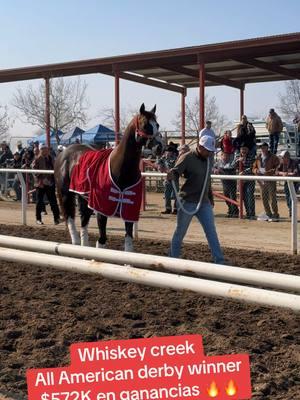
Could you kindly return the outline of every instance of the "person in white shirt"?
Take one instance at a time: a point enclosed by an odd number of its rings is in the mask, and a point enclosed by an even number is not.
[[[199,139],[203,136],[211,136],[214,140],[216,139],[216,135],[214,131],[211,127],[212,125],[211,121],[208,120],[207,119],[205,128],[202,129],[199,134]]]

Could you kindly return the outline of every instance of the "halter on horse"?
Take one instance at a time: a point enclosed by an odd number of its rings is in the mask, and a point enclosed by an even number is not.
[[[139,167],[142,149],[148,145],[158,134],[159,125],[155,117],[156,106],[150,111],[146,111],[144,104],[141,105],[139,114],[133,118],[127,127],[119,145],[111,151],[107,150],[101,151],[92,150],[88,146],[76,144],[68,147],[65,151],[59,154],[56,160],[54,176],[56,181],[58,197],[61,209],[66,221],[72,240],[72,244],[79,244],[88,246],[88,224],[94,207],[98,207],[97,220],[100,236],[97,242],[97,247],[104,247],[107,240],[106,231],[107,218],[111,213],[101,213],[104,199],[115,202],[108,206],[110,210],[114,207],[114,213],[122,217],[125,221],[125,251],[133,251],[133,221],[138,220],[139,208],[136,214],[132,221],[127,218],[133,212],[130,207],[133,203],[130,197],[136,192],[129,190],[132,186],[138,191],[138,185],[141,178],[141,173]],[[106,193],[100,191],[98,184],[101,180],[103,167],[101,157],[107,165],[108,171],[105,175],[110,177],[112,182],[111,187],[105,187]],[[75,203],[76,193],[79,194],[78,201],[81,222],[80,237],[76,230],[75,223]],[[137,194],[136,207],[140,204],[140,193]]]

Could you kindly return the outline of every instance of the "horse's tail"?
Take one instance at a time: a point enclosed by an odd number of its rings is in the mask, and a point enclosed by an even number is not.
[[[62,152],[57,158],[55,162],[55,173],[54,173],[56,185],[57,197],[60,208],[61,213],[67,223],[68,214],[68,210],[66,209],[67,201],[68,196],[69,198],[70,175],[70,162],[68,158]]]

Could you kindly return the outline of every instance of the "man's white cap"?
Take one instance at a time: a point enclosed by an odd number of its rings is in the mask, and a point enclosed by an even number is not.
[[[211,136],[203,135],[205,136],[200,137],[199,141],[199,145],[200,145],[209,151],[214,152],[216,152],[215,141],[215,139]]]
[[[39,147],[40,151],[41,149],[48,148],[47,144],[41,143],[40,142]]]

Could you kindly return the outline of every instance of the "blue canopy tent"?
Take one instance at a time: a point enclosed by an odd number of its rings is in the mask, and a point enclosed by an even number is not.
[[[41,134],[35,136],[31,139],[30,139],[26,142],[29,144],[32,142],[39,141],[39,143],[46,143],[46,135],[45,130],[41,130]],[[50,130],[50,146],[54,148],[58,147],[57,146],[57,143],[55,131],[54,130]],[[58,135],[60,138],[63,134],[63,132],[59,130],[58,131]]]
[[[113,142],[115,139],[115,132],[101,124],[99,124],[86,131],[82,134],[82,143],[93,144],[102,144],[108,142]]]
[[[75,127],[75,128],[66,133],[61,136],[60,141],[61,139],[60,143],[64,145],[64,144],[67,145],[73,143],[74,143],[77,138],[81,141],[81,137],[84,132],[84,130],[78,127]]]

